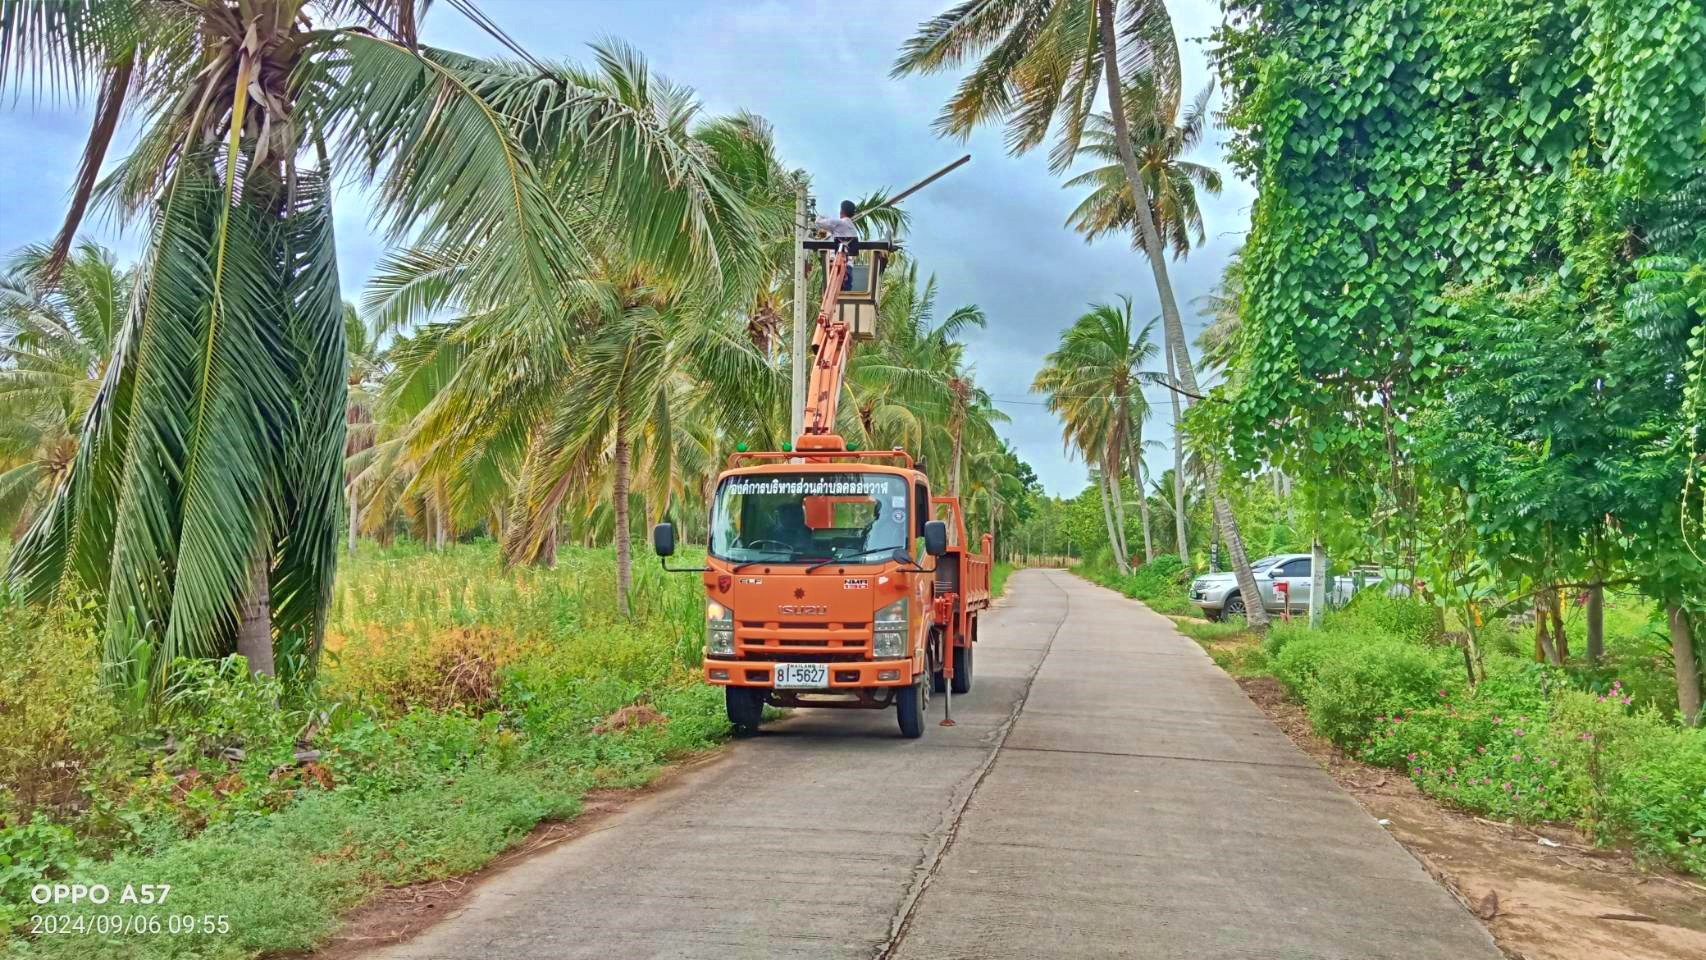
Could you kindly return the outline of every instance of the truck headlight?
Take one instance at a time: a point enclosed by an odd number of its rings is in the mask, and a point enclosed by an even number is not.
[[[902,598],[876,612],[873,625],[873,656],[880,658],[897,658],[905,655],[908,623],[908,598]]]
[[[708,601],[706,608],[706,645],[708,653],[712,655],[734,655],[734,625],[732,611],[727,607],[715,601]]]

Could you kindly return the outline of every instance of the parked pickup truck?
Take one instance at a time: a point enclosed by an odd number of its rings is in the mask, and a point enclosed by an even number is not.
[[[1266,610],[1276,615],[1282,612],[1281,592],[1277,587],[1283,583],[1292,613],[1306,612],[1309,606],[1312,559],[1310,553],[1273,555],[1254,561],[1252,565],[1262,603]],[[1248,602],[1239,589],[1235,573],[1225,572],[1198,576],[1189,586],[1190,599],[1209,620],[1219,620],[1226,616],[1244,616]],[[1381,581],[1380,572],[1367,568],[1360,568],[1351,575],[1332,578],[1328,585],[1326,600],[1329,607],[1343,606],[1360,589]]]

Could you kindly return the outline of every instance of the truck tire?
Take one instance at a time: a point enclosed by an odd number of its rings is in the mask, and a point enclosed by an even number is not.
[[[928,699],[927,690],[928,678],[921,677],[915,684],[898,693],[896,702],[898,722],[901,734],[905,739],[918,739],[923,735]]]
[[[731,686],[725,686],[725,702],[728,719],[734,729],[737,736],[749,735],[757,731],[760,724],[765,704],[766,694],[762,688]]]
[[[964,647],[956,647],[954,651],[954,671],[951,684],[953,694],[962,695],[971,692],[973,677],[973,644],[969,643]],[[971,640],[975,641],[976,631],[974,626]]]

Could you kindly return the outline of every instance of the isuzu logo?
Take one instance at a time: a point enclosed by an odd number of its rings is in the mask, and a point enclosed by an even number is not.
[[[801,616],[818,616],[827,615],[828,611],[827,605],[821,604],[786,604],[778,606],[778,610],[782,615]]]

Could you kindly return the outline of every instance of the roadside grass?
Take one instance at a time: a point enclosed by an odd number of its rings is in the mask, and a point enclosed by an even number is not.
[[[997,562],[992,565],[990,586],[992,597],[999,597],[1004,595],[1007,580],[1016,568],[1014,564],[1007,562]]]
[[[1175,555],[1165,554],[1139,567],[1128,575],[1121,576],[1104,550],[1093,559],[1073,567],[1074,572],[1092,581],[1138,600],[1158,613],[1173,616],[1197,616],[1201,612],[1189,601],[1188,590],[1191,573]]]
[[[1187,618],[1173,618],[1177,628],[1204,648],[1214,662],[1229,674],[1236,677],[1248,677],[1270,675],[1267,659],[1258,637],[1249,631],[1241,619],[1234,622],[1210,622]]]
[[[1467,683],[1461,650],[1425,604],[1370,592],[1360,595],[1344,610],[1329,612],[1317,631],[1300,622],[1274,624],[1260,640],[1240,622],[1213,624],[1182,620],[1178,625],[1233,676],[1274,676],[1306,709],[1313,729],[1362,761],[1403,771],[1429,796],[1469,811],[1515,821],[1572,823],[1608,844],[1627,843],[1640,857],[1706,876],[1706,729],[1681,727],[1676,721],[1674,695],[1665,696],[1649,645],[1649,623],[1633,616],[1607,620],[1607,658],[1602,667],[1561,670],[1532,662],[1531,633],[1497,622],[1484,631],[1487,678],[1474,686]]]
[[[159,933],[61,934],[14,938],[7,953],[21,957],[236,958],[311,947],[332,932],[340,915],[383,887],[448,877],[477,869],[543,820],[574,816],[588,788],[643,785],[668,761],[714,745],[728,733],[721,702],[688,665],[697,654],[700,610],[698,578],[668,577],[651,564],[636,564],[633,618],[616,616],[610,551],[563,550],[556,569],[502,569],[495,546],[475,543],[434,554],[416,547],[365,548],[339,572],[321,675],[284,684],[250,680],[237,662],[189,671],[173,702],[184,708],[148,720],[100,711],[92,610],[0,608],[0,660],[7,664],[2,692],[33,704],[28,728],[0,730],[0,753],[18,769],[59,770],[58,778],[11,779],[0,803],[0,904],[0,921],[28,935],[28,889],[39,881],[172,884],[170,900],[160,907],[83,904],[52,909],[72,925],[118,915],[160,923]],[[173,932],[171,917],[222,918],[228,933]]]

